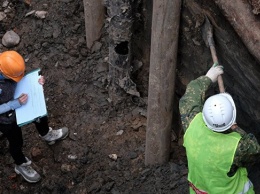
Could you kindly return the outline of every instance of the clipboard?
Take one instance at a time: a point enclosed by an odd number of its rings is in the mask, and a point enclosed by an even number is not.
[[[45,99],[42,85],[38,83],[38,81],[41,75],[40,74],[41,69],[35,69],[24,76],[17,84],[14,96],[15,99],[19,97],[22,93],[28,94],[28,99],[27,103],[23,105],[19,108],[15,109],[16,117],[16,121],[18,126],[22,126],[30,123],[34,121],[38,118],[39,118],[43,117],[47,115],[47,111]]]

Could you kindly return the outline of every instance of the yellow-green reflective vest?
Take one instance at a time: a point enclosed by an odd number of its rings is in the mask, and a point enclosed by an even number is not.
[[[188,179],[194,186],[200,190],[205,191],[210,194],[231,194],[254,193],[252,184],[247,176],[247,170],[244,168],[239,168],[233,177],[226,176],[233,162],[234,157],[235,153],[238,143],[241,138],[240,134],[234,132],[227,134],[220,133],[214,132],[207,127],[204,122],[202,117],[202,113],[198,113],[195,117],[189,126],[187,130],[184,135],[184,147],[186,148],[186,152],[188,160],[188,167],[189,171],[188,175]]]

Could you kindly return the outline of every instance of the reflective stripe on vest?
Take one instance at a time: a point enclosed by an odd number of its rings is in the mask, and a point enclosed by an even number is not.
[[[208,193],[202,190],[200,190],[194,186],[190,181],[189,184],[189,185],[193,190],[196,194],[208,194]]]
[[[246,194],[253,185],[251,181],[249,179],[245,184],[242,192],[238,193],[239,194]],[[206,191],[200,190],[194,186],[190,181],[189,184],[189,185],[193,190],[196,194],[208,194]]]
[[[244,194],[247,193],[252,186],[254,185],[252,183],[249,179],[245,184],[242,192],[238,193],[240,194]]]

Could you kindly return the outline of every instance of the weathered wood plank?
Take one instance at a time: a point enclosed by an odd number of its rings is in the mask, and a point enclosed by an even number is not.
[[[233,27],[237,33],[241,38],[243,42],[247,47],[251,54],[260,62],[260,32],[259,34],[260,28],[260,23],[259,18],[256,17],[253,13],[250,5],[247,1],[241,0],[230,1],[222,0],[215,0],[216,3],[222,11],[225,16]]]
[[[116,0],[112,1],[105,1],[110,22],[109,23],[109,74],[108,78],[109,84],[109,96],[111,100],[114,105],[119,103],[124,100],[127,93],[136,96],[140,96],[139,92],[136,89],[136,84],[131,80],[132,54],[132,47],[131,45],[133,32],[132,31],[133,20],[132,11],[132,1],[128,0]]]
[[[102,3],[102,0],[83,0],[84,4],[85,25],[86,33],[86,37],[87,47],[90,48],[91,48],[94,42],[95,41],[99,39],[101,35],[101,30],[104,23],[104,7]]]
[[[145,161],[145,165],[163,163],[169,160],[170,142],[172,123],[175,79],[175,71],[177,59],[178,38],[179,32],[179,25],[181,5],[182,0],[153,0],[153,7],[152,30],[151,47],[150,68],[149,81],[148,104],[146,140]]]

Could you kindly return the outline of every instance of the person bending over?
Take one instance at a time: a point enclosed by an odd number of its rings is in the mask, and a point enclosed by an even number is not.
[[[242,194],[246,193],[250,194],[254,194],[253,186],[248,177],[246,166],[255,162],[259,159],[260,147],[254,135],[248,134],[236,124],[236,107],[233,99],[229,93],[222,93],[211,96],[205,102],[205,94],[212,84],[216,82],[219,75],[223,74],[223,66],[213,65],[208,71],[206,75],[200,77],[190,82],[187,86],[186,91],[179,102],[179,106],[184,134],[184,146],[186,150],[188,165],[188,178],[190,189],[190,193],[203,194]]]

